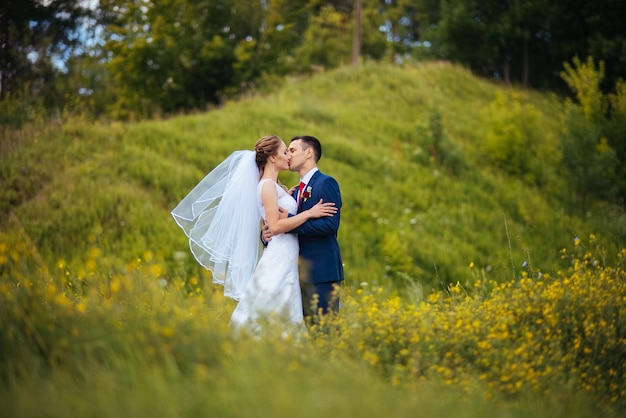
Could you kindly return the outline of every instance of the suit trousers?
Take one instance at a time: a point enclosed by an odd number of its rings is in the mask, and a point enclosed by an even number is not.
[[[321,308],[321,314],[326,314],[331,311],[337,313],[339,310],[340,299],[339,298],[339,288],[342,282],[338,281],[315,284],[301,281],[300,285],[301,285],[303,313],[305,317],[310,317],[316,315]]]

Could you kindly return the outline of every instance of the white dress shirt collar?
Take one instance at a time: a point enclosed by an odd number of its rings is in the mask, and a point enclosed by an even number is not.
[[[304,176],[301,180],[301,182],[305,183],[305,185],[307,185],[311,179],[314,174],[318,171],[318,167],[314,167],[304,175]]]

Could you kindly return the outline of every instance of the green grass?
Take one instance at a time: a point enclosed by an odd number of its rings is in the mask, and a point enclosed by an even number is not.
[[[0,407],[9,416],[269,416],[458,416],[563,417],[620,416],[624,403],[616,359],[623,354],[623,254],[626,220],[623,210],[597,201],[584,210],[577,207],[558,154],[564,108],[556,97],[507,88],[474,77],[467,70],[445,63],[428,63],[412,66],[366,64],[358,68],[342,68],[307,79],[290,80],[270,95],[247,98],[204,113],[136,123],[98,122],[74,118],[2,133],[0,175]],[[271,335],[262,341],[235,340],[225,327],[234,303],[224,298],[189,254],[187,242],[169,213],[198,181],[235,149],[250,149],[259,137],[274,132],[287,141],[294,135],[315,134],[325,147],[320,169],[338,178],[344,200],[339,237],[347,279],[346,307],[343,339],[319,335],[308,345],[293,345]],[[559,283],[576,281],[575,263],[561,249],[576,246],[579,260],[590,261],[575,239],[592,235],[597,263],[616,268],[593,277],[591,283],[607,281],[606,293],[558,293]],[[523,349],[522,339],[489,334],[512,318],[513,311],[536,338],[526,347],[538,355],[511,363],[509,355]],[[487,372],[475,366],[475,351],[482,340],[494,343]],[[543,370],[537,390],[528,387],[527,375],[509,373],[512,364]],[[542,274],[552,293],[522,286],[521,277],[537,280]],[[538,319],[560,321],[568,327],[565,334],[532,322]],[[465,302],[440,302],[466,288],[472,296]],[[595,318],[605,324],[588,334],[581,318]],[[500,297],[499,283],[521,288],[508,299]],[[297,181],[294,173],[282,173],[281,180],[289,186]],[[611,352],[607,357],[594,350],[609,341]],[[532,362],[549,358],[552,373]],[[497,158],[516,149],[509,166]],[[587,342],[563,357],[561,349]],[[552,317],[543,308],[554,305],[560,308]],[[415,369],[409,361],[429,359]],[[492,304],[503,312],[492,317]],[[516,378],[522,388],[508,388]],[[479,321],[480,330],[466,334]]]
[[[119,373],[91,368],[80,381],[60,371],[49,378],[30,377],[18,387],[0,396],[0,403],[6,416],[21,417],[177,417],[312,417],[336,415],[358,417],[413,417],[417,416],[475,418],[489,416],[518,418],[531,417],[591,417],[597,411],[575,398],[564,399],[562,403],[554,399],[535,401],[530,405],[519,402],[498,402],[467,399],[452,389],[426,386],[417,395],[385,385],[363,370],[332,369],[326,364],[315,364],[317,373],[280,370],[272,364],[261,364],[251,359],[244,363],[238,363],[231,367],[228,375],[218,377],[219,383],[181,376],[177,371],[164,368],[140,368]],[[262,358],[261,362],[270,362],[269,358]]]
[[[606,222],[608,208],[598,204],[582,216],[561,173],[563,168],[558,159],[561,105],[554,97],[499,87],[443,62],[404,67],[368,64],[358,69],[344,68],[309,79],[290,81],[272,95],[245,99],[206,113],[138,123],[95,123],[73,119],[40,129],[34,128],[9,135],[4,144],[1,193],[3,214],[12,211],[35,240],[50,267],[60,258],[82,266],[89,252],[85,231],[100,230],[95,245],[111,259],[111,266],[139,257],[146,249],[160,254],[171,277],[175,252],[187,249],[184,240],[168,213],[193,185],[233,150],[248,148],[263,134],[276,133],[286,140],[297,134],[312,134],[321,139],[325,150],[319,167],[339,180],[344,200],[340,238],[349,283],[372,281],[381,284],[401,275],[430,288],[466,279],[470,262],[488,270],[495,280],[507,279],[531,255],[534,268],[552,272],[564,267],[555,255],[577,235],[585,236],[592,232],[605,237],[613,254],[626,233],[622,215],[616,222]],[[535,149],[534,142],[542,143],[547,152],[522,154],[518,161],[534,160],[528,182],[492,164],[486,153],[486,138],[503,130],[511,132],[522,129],[529,149]],[[515,103],[522,103],[522,114],[532,114],[519,122],[511,109]],[[284,173],[280,178],[287,184],[295,183],[294,173]],[[397,250],[401,251],[403,260],[389,261]]]
[[[394,296],[392,289],[364,285],[344,294],[342,316],[296,341],[281,336],[281,329],[269,326],[261,339],[233,335],[226,325],[234,304],[210,286],[189,293],[183,280],[168,284],[159,279],[158,261],[148,258],[128,264],[123,275],[99,270],[85,280],[63,263],[49,271],[19,225],[14,225],[14,232],[0,234],[0,342],[0,405],[7,416],[89,416],[178,417],[213,416],[310,417],[329,414],[371,417],[389,416],[482,417],[487,413],[513,417],[616,417],[621,415],[626,397],[623,336],[626,314],[623,303],[626,283],[624,264],[603,268],[591,254],[599,247],[592,239],[573,248],[572,269],[565,275],[539,280],[526,277],[499,285],[478,280],[472,290],[457,284],[425,297],[417,292],[404,300]],[[100,255],[91,254],[94,264]]]

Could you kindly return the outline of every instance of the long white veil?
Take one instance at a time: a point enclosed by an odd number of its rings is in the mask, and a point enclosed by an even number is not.
[[[224,294],[236,300],[240,299],[251,277],[260,255],[260,214],[257,202],[257,187],[260,176],[254,151],[235,151],[199,182],[171,213],[177,223],[189,238],[190,249],[199,263],[206,268],[212,271],[214,283],[218,283],[224,286]]]

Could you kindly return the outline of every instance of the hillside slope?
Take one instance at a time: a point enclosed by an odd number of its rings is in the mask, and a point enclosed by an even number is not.
[[[294,135],[308,134],[320,138],[324,149],[319,169],[338,178],[343,194],[342,222],[339,236],[348,283],[403,284],[414,281],[428,288],[459,281],[465,283],[483,275],[498,282],[526,271],[533,276],[563,268],[560,249],[571,245],[576,236],[596,235],[610,257],[626,234],[624,215],[598,203],[583,216],[571,203],[559,158],[559,146],[561,103],[554,97],[504,88],[475,77],[465,70],[443,62],[403,67],[372,63],[358,68],[344,68],[303,80],[291,80],[271,95],[241,99],[205,113],[137,123],[93,123],[72,119],[55,126],[38,127],[11,134],[2,139],[2,228],[23,228],[50,269],[69,265],[79,277],[106,276],[141,260],[148,261],[165,279],[183,275],[187,281],[201,273],[189,254],[186,240],[168,213],[205,174],[235,149],[249,149],[260,136],[274,132],[287,141]],[[501,152],[502,145],[521,140],[518,153],[511,155]],[[281,180],[291,186],[297,179],[293,173],[282,173]]]

